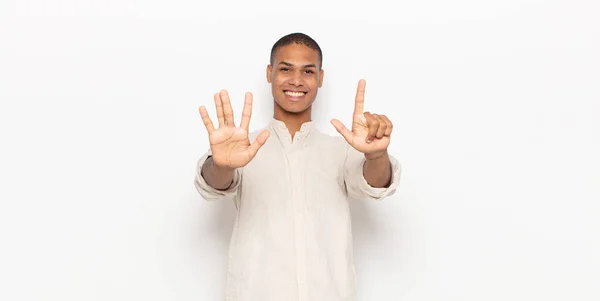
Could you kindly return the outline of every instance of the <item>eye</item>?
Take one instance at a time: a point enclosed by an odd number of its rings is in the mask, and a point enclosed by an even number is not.
[[[278,70],[285,72],[289,71],[289,68],[285,67],[283,67]]]
[[[305,70],[305,73],[310,74],[314,74],[314,71],[312,70]]]

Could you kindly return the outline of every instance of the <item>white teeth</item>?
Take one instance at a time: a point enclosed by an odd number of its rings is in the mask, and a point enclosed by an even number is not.
[[[286,91],[285,94],[293,97],[300,97],[306,94],[304,92],[300,92]]]

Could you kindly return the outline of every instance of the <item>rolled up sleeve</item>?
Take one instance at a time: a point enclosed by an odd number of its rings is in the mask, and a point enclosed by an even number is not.
[[[384,188],[378,187],[373,187],[366,182],[363,171],[366,160],[363,154],[354,149],[353,147],[349,146],[346,154],[346,158],[344,164],[344,176],[347,192],[349,197],[354,199],[381,200],[395,193],[399,185],[401,173],[401,165],[396,158],[390,155],[389,156],[392,172],[392,177],[390,185]]]
[[[196,169],[196,173],[194,182],[196,189],[203,198],[208,201],[213,201],[223,199],[235,195],[239,186],[241,182],[242,176],[242,170],[239,168],[235,170],[233,176],[233,180],[231,184],[227,189],[223,190],[216,189],[211,186],[206,182],[201,173],[203,164],[207,161],[211,154],[210,150],[200,158],[197,162]]]

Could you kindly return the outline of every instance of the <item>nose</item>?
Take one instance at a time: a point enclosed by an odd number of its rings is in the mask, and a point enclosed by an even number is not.
[[[297,72],[294,72],[289,78],[288,84],[296,86],[300,86],[302,85],[302,81],[301,74]]]

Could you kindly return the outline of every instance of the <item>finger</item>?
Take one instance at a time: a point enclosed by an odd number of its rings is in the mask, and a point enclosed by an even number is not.
[[[242,128],[248,131],[251,117],[252,109],[253,97],[252,93],[248,92],[245,95],[244,107],[243,108],[241,122],[241,128]]]
[[[372,115],[378,123],[378,128],[375,137],[379,139],[383,138],[385,131],[386,133],[387,128],[387,124],[380,115],[376,114],[372,114]]]
[[[229,96],[227,91],[222,89],[221,93],[221,97],[225,122],[226,125],[231,127],[235,127],[234,120],[233,112]]]
[[[204,124],[207,130],[209,135],[213,133],[215,129],[206,109],[203,105],[199,109],[200,114],[202,118]]]
[[[347,129],[342,122],[336,119],[332,119],[331,122],[331,123],[335,128],[345,139],[348,143],[351,143],[352,141],[352,132]]]
[[[384,136],[390,136],[393,128],[393,124],[392,123],[387,116],[383,115],[379,115],[385,122],[387,126],[385,131]]]
[[[267,130],[263,130],[257,137],[254,142],[250,145],[249,150],[250,159],[254,158],[259,149],[263,146],[270,135],[270,132]]]
[[[368,112],[365,112],[364,115],[365,116],[368,129],[368,133],[365,139],[367,143],[370,143],[374,139],[377,132],[379,126],[379,122]]]
[[[366,81],[362,79],[361,79],[358,84],[357,91],[355,99],[355,102],[354,115],[362,114],[363,113],[364,105],[364,97],[366,85]]]
[[[215,105],[218,119],[219,127],[223,126],[225,123],[223,109],[222,101],[221,98],[220,93],[215,93],[214,96]]]

